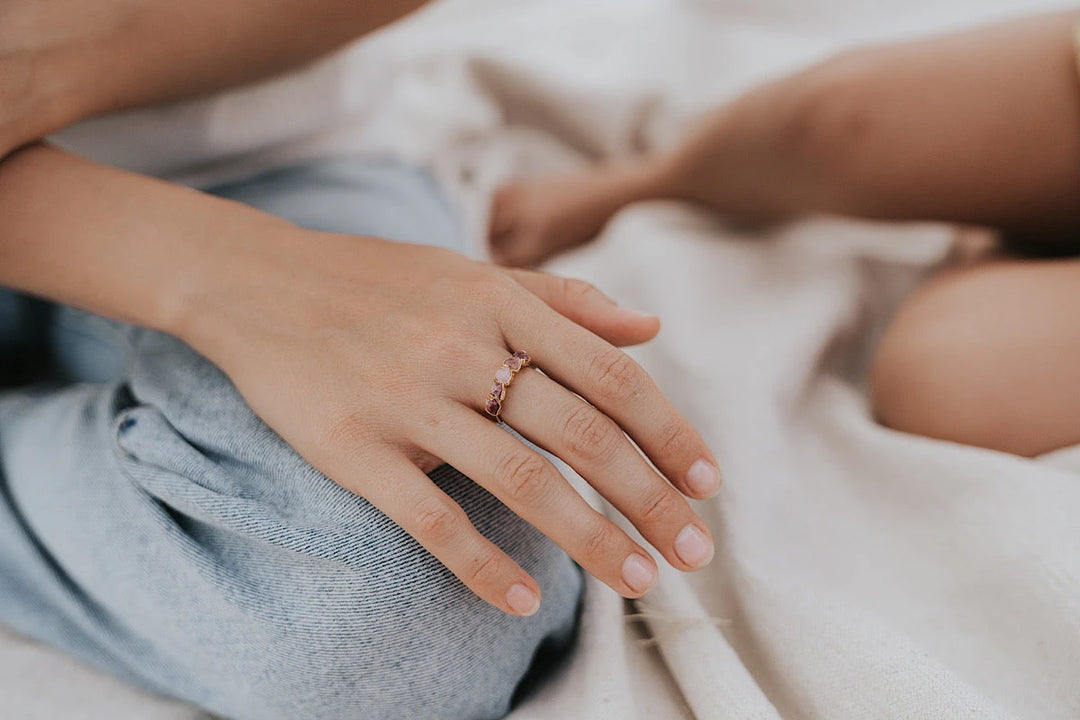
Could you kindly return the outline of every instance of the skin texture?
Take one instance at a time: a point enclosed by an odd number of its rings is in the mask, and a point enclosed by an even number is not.
[[[683,496],[706,497],[719,487],[717,463],[699,435],[662,395],[647,374],[615,345],[644,342],[660,330],[656,318],[625,310],[585,283],[527,271],[505,271],[441,249],[307,231],[244,206],[78,159],[38,144],[15,153],[0,165],[0,284],[179,336],[228,373],[251,407],[307,460],[338,483],[372,502],[417,539],[483,599],[508,612],[531,615],[539,604],[539,587],[519,566],[472,527],[463,511],[423,474],[445,460],[466,473],[558,543],[587,570],[627,597],[641,596],[656,580],[656,566],[648,552],[578,495],[551,463],[481,415],[494,372],[513,349],[527,349],[544,372],[523,371],[508,390],[504,421],[570,464],[620,510],[673,567],[690,571],[706,564],[713,554],[709,531]],[[704,460],[714,485],[690,490],[689,470]],[[645,573],[623,573],[630,556],[636,556]],[[663,476],[640,455],[627,436],[639,446]],[[696,549],[685,542],[688,533],[700,539]]]
[[[723,214],[760,220],[817,212],[886,220],[939,220],[991,228],[1005,235],[1011,248],[1034,255],[1080,252],[1080,92],[1075,35],[1080,13],[1072,11],[1017,20],[947,36],[851,51],[795,75],[759,87],[712,113],[672,151],[567,177],[510,183],[498,192],[492,209],[491,242],[494,257],[508,265],[527,266],[591,239],[620,207],[644,199],[675,199],[698,203]],[[968,263],[933,280],[904,305],[878,352],[871,380],[874,411],[885,424],[905,431],[1029,456],[1080,442],[1080,378],[1072,368],[1080,352],[1074,309],[1080,305],[1080,266],[1075,262],[996,261],[990,264]]]

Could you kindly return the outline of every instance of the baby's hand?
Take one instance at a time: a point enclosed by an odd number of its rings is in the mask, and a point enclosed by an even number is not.
[[[661,180],[656,168],[646,163],[591,169],[577,174],[530,181],[515,181],[502,186],[495,194],[489,226],[489,244],[493,261],[502,265],[518,267],[534,266],[557,253],[585,244],[597,236],[612,216],[629,203],[659,195]]]

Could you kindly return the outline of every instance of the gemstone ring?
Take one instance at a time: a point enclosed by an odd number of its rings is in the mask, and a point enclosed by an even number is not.
[[[506,390],[512,381],[517,372],[526,367],[530,366],[531,359],[528,353],[524,351],[517,351],[504,361],[503,365],[495,372],[493,385],[484,407],[486,412],[496,420],[501,422],[500,414],[506,395]]]

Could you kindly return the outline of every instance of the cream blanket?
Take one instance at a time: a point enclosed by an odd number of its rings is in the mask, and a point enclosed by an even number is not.
[[[950,238],[946,228],[883,226],[817,219],[746,235],[683,207],[657,205],[631,208],[616,219],[598,243],[551,268],[592,280],[626,304],[658,313],[666,323],[658,340],[634,351],[673,401],[698,425],[721,459],[727,483],[717,499],[697,505],[719,541],[715,562],[695,576],[664,570],[659,587],[643,601],[626,605],[596,581],[589,585],[579,650],[555,678],[511,715],[513,719],[663,720],[667,718],[1077,718],[1080,709],[1080,456],[1069,451],[1034,461],[896,434],[871,422],[862,390],[864,368],[876,336],[903,293],[940,260]],[[562,171],[599,156],[618,156],[671,143],[694,116],[757,80],[811,61],[848,44],[949,28],[1052,5],[1022,0],[754,0],[461,0],[446,2],[411,23],[350,50],[338,60],[357,78],[351,123],[312,138],[268,141],[227,165],[232,168],[331,151],[391,151],[435,168],[460,199],[480,240],[490,190],[508,174]],[[121,691],[82,668],[33,646],[0,640],[0,690],[10,717],[190,717],[191,711]],[[214,102],[214,128],[257,127],[269,86]],[[227,139],[203,137],[204,147],[231,149]]]

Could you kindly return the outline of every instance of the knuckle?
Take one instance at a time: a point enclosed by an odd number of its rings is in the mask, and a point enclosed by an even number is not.
[[[644,388],[643,372],[630,357],[621,351],[613,348],[597,355],[592,363],[592,375],[595,384],[602,397],[610,401],[625,401],[640,395]]]
[[[441,410],[434,409],[418,413],[419,423],[425,427],[441,433],[446,431],[452,424],[448,414]]]
[[[659,448],[659,454],[669,456],[679,454],[682,450],[688,446],[690,439],[690,434],[684,422],[680,419],[672,419],[667,422],[661,430],[659,434],[660,443]]]
[[[489,294],[486,300],[486,308],[489,313],[493,313],[494,317],[504,322],[508,319],[516,317],[521,310],[524,300],[528,293],[518,282],[505,273],[500,272],[495,274],[488,290]]]
[[[350,448],[360,445],[364,437],[366,424],[358,412],[339,412],[331,415],[332,419],[322,426],[322,430],[319,437],[320,444],[324,447],[333,449]]]
[[[463,281],[463,294],[478,306],[491,307],[500,305],[519,288],[518,284],[505,273],[494,270],[481,269],[472,274]]]
[[[419,503],[413,511],[413,523],[419,537],[427,543],[440,544],[451,539],[455,534],[455,527],[458,515],[445,500],[427,499]]]
[[[568,305],[578,305],[587,303],[603,295],[599,289],[593,284],[583,280],[566,278],[561,279],[562,284],[561,291],[563,298]]]
[[[467,584],[473,587],[477,587],[489,585],[497,578],[500,572],[501,562],[500,554],[494,550],[489,550],[476,558],[472,567],[469,572]]]
[[[523,286],[513,277],[507,273],[499,270],[496,270],[489,275],[487,282],[490,286],[495,297],[517,296],[524,291]]]
[[[606,522],[600,521],[587,533],[582,550],[584,558],[591,563],[599,563],[611,560],[614,554],[613,549],[616,543],[614,535],[615,531]]]
[[[609,421],[592,406],[579,402],[566,418],[563,431],[564,440],[570,452],[578,456],[589,458],[598,458],[609,457],[615,449],[615,433]]]
[[[642,503],[639,517],[642,522],[649,524],[660,522],[674,515],[678,510],[681,503],[677,495],[670,488],[662,487],[655,490],[645,497]]]
[[[549,491],[550,484],[545,461],[540,456],[530,452],[521,452],[509,456],[502,463],[500,475],[503,479],[504,486],[510,500],[523,505],[535,505],[540,503]]]

